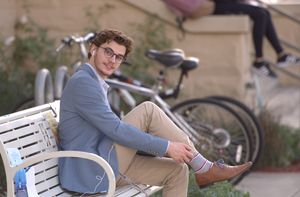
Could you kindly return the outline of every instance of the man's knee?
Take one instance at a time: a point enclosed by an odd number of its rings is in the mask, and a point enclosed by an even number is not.
[[[150,101],[145,101],[141,103],[142,106],[149,107],[158,107],[156,104]]]
[[[154,112],[158,110],[161,110],[156,104],[150,101],[146,101],[142,103],[141,102],[141,106],[143,106],[148,114],[150,113],[151,114]]]

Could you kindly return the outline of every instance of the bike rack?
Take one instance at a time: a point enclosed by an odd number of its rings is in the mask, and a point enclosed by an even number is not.
[[[56,99],[60,99],[62,94],[63,89],[65,86],[70,77],[69,75],[67,66],[63,65],[61,67],[60,65],[56,71],[54,81],[54,98]]]
[[[264,105],[264,99],[262,94],[261,87],[258,77],[256,74],[253,74],[253,77],[254,85],[256,89],[256,93],[255,98],[256,96],[255,100],[256,98],[256,104],[255,108],[256,106],[260,112],[263,109]]]
[[[74,74],[79,68],[82,64],[82,63],[83,62],[79,61],[75,63],[72,68],[72,74]]]
[[[35,83],[34,97],[35,103],[36,106],[51,102],[54,100],[53,88],[53,84],[51,75],[48,69],[44,68],[40,70],[39,70],[36,76]]]
[[[69,75],[67,66],[62,65],[61,67],[60,65],[56,71],[54,81],[54,87],[53,84],[52,77],[50,72],[48,69],[44,68],[38,71],[35,81],[34,100],[36,106],[48,103],[54,101],[54,99],[60,99],[62,94],[63,89],[65,86],[70,77]]]

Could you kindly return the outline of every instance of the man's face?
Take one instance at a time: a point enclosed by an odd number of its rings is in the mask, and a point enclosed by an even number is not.
[[[96,47],[96,46],[91,49],[92,56],[89,61],[90,64],[94,66],[99,75],[104,79],[108,78],[116,69],[118,69],[124,58],[124,57],[126,50],[125,46],[119,44],[114,41],[110,41],[112,42],[105,43],[100,46],[101,47]]]

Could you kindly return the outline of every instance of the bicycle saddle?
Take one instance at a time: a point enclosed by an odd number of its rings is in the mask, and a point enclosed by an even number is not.
[[[180,65],[180,68],[184,71],[189,71],[194,69],[197,68],[197,67],[199,63],[199,59],[195,57],[186,57]]]
[[[152,49],[150,49],[146,51],[145,55],[150,59],[156,60],[156,61],[160,63],[166,67],[176,67],[180,65],[184,59],[184,53],[183,51],[179,49],[175,49],[164,51],[159,51]]]

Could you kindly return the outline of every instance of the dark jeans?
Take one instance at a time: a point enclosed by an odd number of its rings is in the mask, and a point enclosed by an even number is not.
[[[271,16],[268,10],[262,7],[255,6],[243,3],[233,2],[235,1],[221,0],[215,0],[216,4],[214,13],[215,15],[234,14],[245,14],[249,16],[253,22],[253,29],[252,33],[254,44],[255,49],[256,57],[263,57],[263,37],[266,36],[269,41],[274,49],[278,53],[282,53],[283,49],[280,43],[275,29],[272,20]]]

